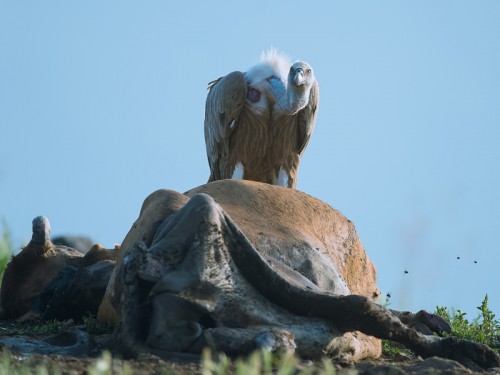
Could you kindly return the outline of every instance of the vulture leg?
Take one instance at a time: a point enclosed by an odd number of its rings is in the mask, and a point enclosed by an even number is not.
[[[242,163],[240,162],[239,162],[235,165],[234,169],[231,179],[243,179],[244,177],[244,167]]]

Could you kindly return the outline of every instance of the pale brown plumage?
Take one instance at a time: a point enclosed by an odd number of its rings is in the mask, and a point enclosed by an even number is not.
[[[298,62],[290,66],[284,56],[272,51],[262,58],[262,62],[245,73],[236,71],[210,83],[205,112],[205,137],[208,159],[211,172],[209,182],[229,178],[240,178],[296,188],[297,171],[300,160],[312,133],[315,123],[319,101],[319,88],[311,68],[307,63]]]

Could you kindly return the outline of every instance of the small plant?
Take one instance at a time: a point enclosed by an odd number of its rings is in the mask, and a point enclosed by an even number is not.
[[[389,340],[382,340],[382,352],[386,357],[393,358],[401,354],[411,358],[415,357],[415,355],[411,350],[407,348],[403,345]]]
[[[487,345],[497,350],[500,350],[498,339],[500,335],[500,321],[495,318],[495,314],[488,308],[488,296],[487,293],[481,305],[476,308],[480,311],[479,316],[470,322],[466,317],[466,313],[459,310],[450,312],[446,307],[436,307],[435,315],[438,315],[448,321],[451,327],[451,335],[463,339],[479,342]]]
[[[486,295],[480,306],[476,307],[479,311],[479,316],[470,322],[467,318],[466,313],[459,310],[449,310],[449,308],[437,306],[433,314],[441,317],[447,321],[451,327],[451,333],[444,336],[455,336],[461,339],[474,341],[487,345],[500,352],[500,344],[499,340],[500,334],[500,321],[495,318],[495,314],[488,308],[488,295]],[[384,354],[389,357],[394,357],[399,353],[403,353],[407,355],[413,355],[411,351],[405,348],[401,345],[387,340],[382,340],[382,350]]]
[[[110,322],[100,322],[90,313],[88,313],[83,316],[83,320],[85,327],[86,331],[90,334],[98,334],[96,335],[112,333],[114,328],[114,324]]]
[[[12,253],[12,245],[10,231],[6,225],[5,221],[2,221],[2,233],[0,237],[0,284],[1,286],[1,281],[3,277],[3,274],[11,257]]]

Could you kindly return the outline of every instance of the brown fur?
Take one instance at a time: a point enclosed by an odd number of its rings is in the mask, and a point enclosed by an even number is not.
[[[30,243],[11,259],[5,271],[0,292],[0,319],[31,317],[35,316],[41,312],[36,304],[36,300],[51,281],[58,276],[59,272],[67,266],[84,267],[105,259],[115,260],[119,247],[109,251],[97,244],[85,255],[74,249],[49,243],[45,246],[39,247]]]
[[[10,318],[18,318],[32,311],[33,303],[43,290],[58,274],[61,270],[67,266],[77,266],[81,264],[83,259],[83,254],[73,249],[62,246],[48,246],[42,251],[34,247],[27,245],[20,253],[13,257],[6,269],[2,280],[2,284],[0,294],[1,318],[5,319]]]
[[[122,244],[115,270],[108,287],[98,315],[99,320],[120,321],[112,304],[114,296],[114,278],[120,267],[121,260],[126,254],[126,249],[132,248],[135,243],[142,242],[149,247],[159,223],[182,207],[193,194],[202,192],[212,196],[237,224],[253,244],[262,252],[279,260],[292,269],[296,269],[308,276],[327,290],[331,285],[326,274],[338,272],[345,281],[352,293],[361,294],[372,300],[378,296],[379,292],[376,286],[376,269],[368,257],[352,223],[341,214],[324,203],[299,191],[251,181],[224,180],[203,185],[189,191],[183,195],[173,191],[165,190],[156,191],[145,200],[139,217],[132,227]],[[324,259],[324,269],[311,269],[308,260],[294,254],[294,247],[313,246]],[[324,274],[323,281],[319,280],[318,274]],[[321,262],[315,262],[317,267]]]

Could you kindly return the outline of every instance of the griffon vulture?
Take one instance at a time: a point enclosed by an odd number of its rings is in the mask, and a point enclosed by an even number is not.
[[[246,72],[236,71],[209,83],[209,91],[206,102],[204,128],[208,160],[211,172],[209,182],[228,178],[251,180],[294,188],[296,185],[298,165],[314,128],[319,102],[319,88],[312,69],[308,63],[299,61],[291,65],[284,55],[273,49],[261,55],[260,63],[252,67]]]

